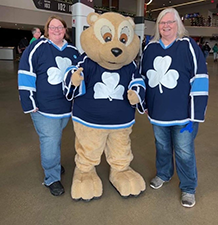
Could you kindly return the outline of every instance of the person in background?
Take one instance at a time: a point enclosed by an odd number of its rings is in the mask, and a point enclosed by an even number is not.
[[[197,41],[197,44],[200,48],[202,51],[202,45],[200,41],[201,40]]]
[[[207,22],[208,26],[211,26],[211,16],[208,16]]]
[[[207,58],[211,49],[208,43],[209,42],[205,42],[202,47],[203,55],[204,53],[205,60],[207,60]],[[207,63],[206,62],[206,64],[207,64]]]
[[[32,30],[32,34],[33,36],[29,43],[30,44],[36,40],[38,40],[40,38],[41,34],[41,32],[39,28],[38,27],[34,27]]]
[[[161,188],[163,184],[170,181],[174,173],[174,152],[175,154],[175,161],[177,173],[180,181],[179,186],[181,190],[181,204],[185,207],[192,207],[196,204],[195,195],[197,184],[197,172],[194,141],[198,131],[199,122],[204,122],[208,98],[208,77],[205,59],[200,48],[192,38],[189,38],[178,13],[174,8],[167,8],[159,14],[156,23],[155,34],[153,38],[145,48],[142,57],[140,64],[140,71],[145,80],[146,88],[146,99],[148,117],[153,127],[156,149],[156,176],[151,180],[150,185],[153,189],[157,189]]]
[[[218,61],[217,60],[217,56],[218,58],[217,54],[218,50],[218,46],[216,42],[214,46],[213,45],[213,50],[214,62]]]
[[[18,46],[18,52],[21,58],[21,54],[22,55],[24,51],[27,47],[29,45],[28,41],[26,37],[24,37],[19,41]]]
[[[45,24],[45,38],[41,38],[28,46],[21,58],[18,73],[18,83],[20,99],[24,113],[30,113],[35,129],[38,134],[40,142],[41,158],[41,164],[45,174],[44,185],[50,189],[51,194],[58,196],[64,194],[64,188],[61,182],[61,172],[64,172],[64,168],[61,165],[61,147],[62,131],[66,126],[71,115],[71,111],[72,105],[71,101],[67,101],[63,93],[63,80],[65,71],[72,63],[73,65],[79,54],[77,49],[65,40],[67,28],[66,22],[60,17],[56,16],[51,16]]]

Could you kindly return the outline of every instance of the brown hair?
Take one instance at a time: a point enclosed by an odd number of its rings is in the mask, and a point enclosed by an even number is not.
[[[67,27],[67,26],[66,22],[60,17],[55,15],[50,17],[49,17],[44,27],[44,37],[48,38],[49,36],[48,31],[50,23],[53,19],[56,19],[60,21],[63,25],[66,30],[64,38],[67,39],[69,39]]]

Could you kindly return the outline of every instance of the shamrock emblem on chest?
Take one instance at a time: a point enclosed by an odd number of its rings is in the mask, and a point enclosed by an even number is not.
[[[176,88],[175,87],[177,86],[177,81],[179,77],[179,73],[175,70],[173,69],[167,70],[170,68],[172,60],[170,56],[167,56],[163,57],[160,56],[156,57],[153,63],[154,69],[151,69],[147,71],[147,76],[149,80],[148,85],[152,88],[159,86],[159,89],[160,93],[163,93],[162,85],[163,86],[170,89]]]
[[[122,85],[118,85],[120,80],[120,77],[118,73],[116,73],[104,72],[102,75],[102,82],[97,82],[94,87],[94,98],[97,99],[106,99],[108,98],[111,102],[113,99],[122,100],[123,100],[124,87]]]

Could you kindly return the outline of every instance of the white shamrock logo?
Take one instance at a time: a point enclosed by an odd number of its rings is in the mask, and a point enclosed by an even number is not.
[[[103,83],[99,82],[95,84],[94,89],[94,98],[97,99],[105,99],[109,98],[110,101],[112,101],[112,99],[116,99],[123,100],[124,88],[122,85],[118,85],[119,83],[120,77],[118,73],[114,73],[104,72],[102,75],[102,79]]]
[[[68,58],[64,58],[57,56],[55,59],[56,63],[58,67],[53,67],[49,68],[47,72],[48,76],[48,82],[53,85],[54,85],[58,84],[62,82],[64,77],[64,74],[66,70],[71,64],[71,60]]]
[[[154,70],[152,69],[148,70],[147,75],[149,81],[148,83],[151,88],[156,87],[158,84],[159,86],[160,93],[163,93],[162,86],[162,85],[170,89],[172,89],[176,87],[178,78],[179,78],[179,73],[175,70],[174,69],[168,70],[171,64],[172,60],[170,56],[167,56],[163,57],[159,56],[155,58],[154,63]]]

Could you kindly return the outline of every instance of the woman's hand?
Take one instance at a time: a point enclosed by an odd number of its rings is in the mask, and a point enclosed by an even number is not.
[[[40,109],[37,108],[35,109],[34,109],[33,113],[34,111],[34,113],[38,111]]]

